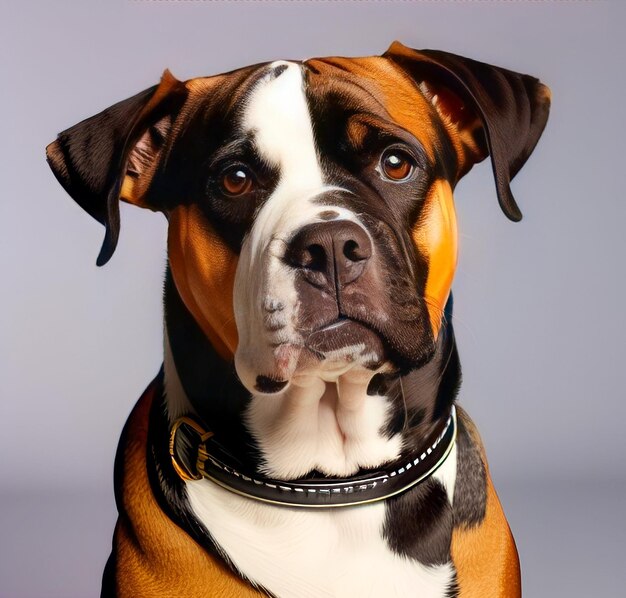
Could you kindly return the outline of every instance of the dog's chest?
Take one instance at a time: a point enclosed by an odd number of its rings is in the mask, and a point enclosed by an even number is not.
[[[186,487],[192,509],[206,527],[221,550],[247,578],[279,597],[309,597],[330,596],[345,597],[418,595],[423,598],[444,597],[453,575],[452,563],[436,566],[424,566],[418,561],[398,555],[390,549],[383,535],[386,507],[381,503],[358,507],[320,510],[276,507],[237,496],[206,480],[187,483]]]

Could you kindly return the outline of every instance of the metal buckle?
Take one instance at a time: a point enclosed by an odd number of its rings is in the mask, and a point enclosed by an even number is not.
[[[175,441],[177,432],[181,426],[185,425],[192,429],[198,436],[200,440],[199,447],[199,451],[202,444],[212,437],[214,433],[210,431],[206,431],[201,424],[191,417],[186,416],[177,419],[171,429],[169,443],[169,451],[173,467],[180,478],[186,481],[199,480],[203,477],[199,471],[195,473],[191,472],[180,462],[176,452],[176,448]]]

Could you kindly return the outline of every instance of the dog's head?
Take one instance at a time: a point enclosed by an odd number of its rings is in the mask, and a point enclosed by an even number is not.
[[[277,393],[298,376],[313,374],[329,380],[346,371],[406,371],[426,363],[433,355],[456,264],[457,234],[452,189],[472,165],[490,154],[501,208],[512,221],[522,218],[508,185],[531,153],[545,125],[549,108],[549,91],[537,79],[439,51],[415,51],[395,42],[383,56],[360,58],[327,58],[257,65],[221,75],[179,82],[167,70],[159,84],[63,132],[47,149],[49,164],[68,193],[107,228],[98,264],[107,262],[116,247],[119,230],[119,199],[165,213],[169,221],[169,263],[179,295],[217,351],[226,359],[234,358],[241,381],[251,392]]]

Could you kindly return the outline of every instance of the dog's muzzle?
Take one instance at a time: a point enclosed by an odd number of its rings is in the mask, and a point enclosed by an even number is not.
[[[361,284],[364,273],[370,264],[373,253],[373,244],[367,231],[357,222],[345,220],[307,224],[295,234],[288,246],[285,257],[286,261],[296,272],[296,286],[300,303],[300,326],[304,336],[304,344],[307,349],[323,358],[351,347],[359,347],[358,350],[347,351],[341,358],[353,360],[358,357],[355,353],[381,356],[383,352],[379,337],[355,317],[363,309],[361,297],[366,291]]]
[[[280,219],[275,226],[261,228],[268,241],[265,245],[253,240],[243,248],[235,291],[236,315],[240,341],[235,361],[240,378],[250,391],[270,394],[283,391],[296,374],[311,375],[330,381],[350,370],[394,371],[422,362],[430,353],[432,343],[425,305],[417,288],[414,271],[399,240],[400,236],[387,224],[372,217],[334,204],[352,201],[351,197],[334,194],[320,194],[291,231],[283,231]]]

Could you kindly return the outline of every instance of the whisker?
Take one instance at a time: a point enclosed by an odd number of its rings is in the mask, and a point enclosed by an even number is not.
[[[228,318],[224,321],[221,324],[220,328],[216,330],[216,331],[220,337],[226,330],[227,326],[233,322],[235,322],[235,319],[234,314],[233,316]]]

